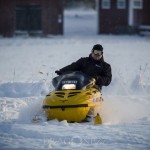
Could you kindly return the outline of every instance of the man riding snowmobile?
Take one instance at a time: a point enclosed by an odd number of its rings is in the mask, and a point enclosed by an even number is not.
[[[45,98],[43,102],[43,108],[47,116],[47,120],[51,120],[56,119],[60,121],[65,120],[67,120],[67,122],[88,122],[93,120],[93,116],[95,119],[95,124],[102,124],[102,120],[99,114],[99,111],[102,105],[103,101],[102,95],[100,91],[102,87],[102,86],[106,86],[110,84],[112,77],[111,70],[111,66],[103,60],[103,47],[99,44],[93,46],[92,51],[89,57],[81,58],[77,61],[59,70],[55,71],[59,76],[53,78],[52,82],[55,89],[54,91],[48,93]],[[98,86],[98,88],[96,87],[94,86]]]
[[[103,49],[102,45],[98,44],[97,44],[93,46],[91,53],[88,57],[81,58],[75,62],[59,70],[57,70],[54,72],[58,75],[61,75],[66,72],[71,71],[80,71],[86,74],[91,77],[95,78],[96,80],[96,84],[101,91],[103,85],[104,86],[108,86],[110,83],[112,79],[111,67],[110,64],[109,64],[104,61],[103,54]]]

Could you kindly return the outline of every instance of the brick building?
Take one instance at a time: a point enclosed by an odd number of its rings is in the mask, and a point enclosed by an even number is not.
[[[146,29],[150,29],[150,0],[97,0],[98,12],[98,33],[107,33],[105,34],[114,33],[114,34],[127,33],[134,32],[141,28]]]
[[[34,34],[51,35],[58,35],[58,34],[62,35],[63,33],[63,0],[0,0],[0,35],[5,36],[13,36],[14,34],[25,33],[29,34],[30,35]]]

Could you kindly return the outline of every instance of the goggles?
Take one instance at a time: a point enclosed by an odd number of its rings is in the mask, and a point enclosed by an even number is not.
[[[97,50],[93,50],[93,52],[96,56],[97,55],[101,56],[103,53],[103,51]]]

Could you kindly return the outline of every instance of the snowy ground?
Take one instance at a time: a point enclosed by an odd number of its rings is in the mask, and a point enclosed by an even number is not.
[[[94,11],[83,11],[79,10],[77,11],[65,11],[65,35],[55,37],[51,36],[48,38],[32,38],[26,37],[0,38],[0,149],[71,149],[113,149],[128,149],[132,150],[137,149],[150,149],[150,78],[150,65],[149,61],[150,53],[149,49],[150,45],[150,37],[128,36],[96,35],[96,16]],[[41,105],[44,97],[48,91],[53,90],[51,83],[51,80],[55,75],[54,71],[76,60],[81,57],[88,56],[92,47],[95,43],[101,43],[104,47],[104,57],[106,61],[110,63],[112,67],[113,79],[111,85],[103,89],[104,104],[101,113],[104,124],[96,127],[93,123],[85,123],[81,124],[77,123],[71,124],[65,121],[59,122],[56,120],[47,122],[45,121],[35,124],[31,122],[31,118],[38,113],[42,113]]]

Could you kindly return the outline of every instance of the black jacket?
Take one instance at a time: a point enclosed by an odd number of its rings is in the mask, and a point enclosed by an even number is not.
[[[99,87],[100,89],[103,86],[108,86],[110,83],[112,78],[111,67],[109,64],[104,61],[103,57],[98,61],[93,59],[90,53],[89,57],[81,58],[77,61],[59,70],[61,74],[62,73],[63,73],[67,71],[80,71],[96,79],[96,83]]]

